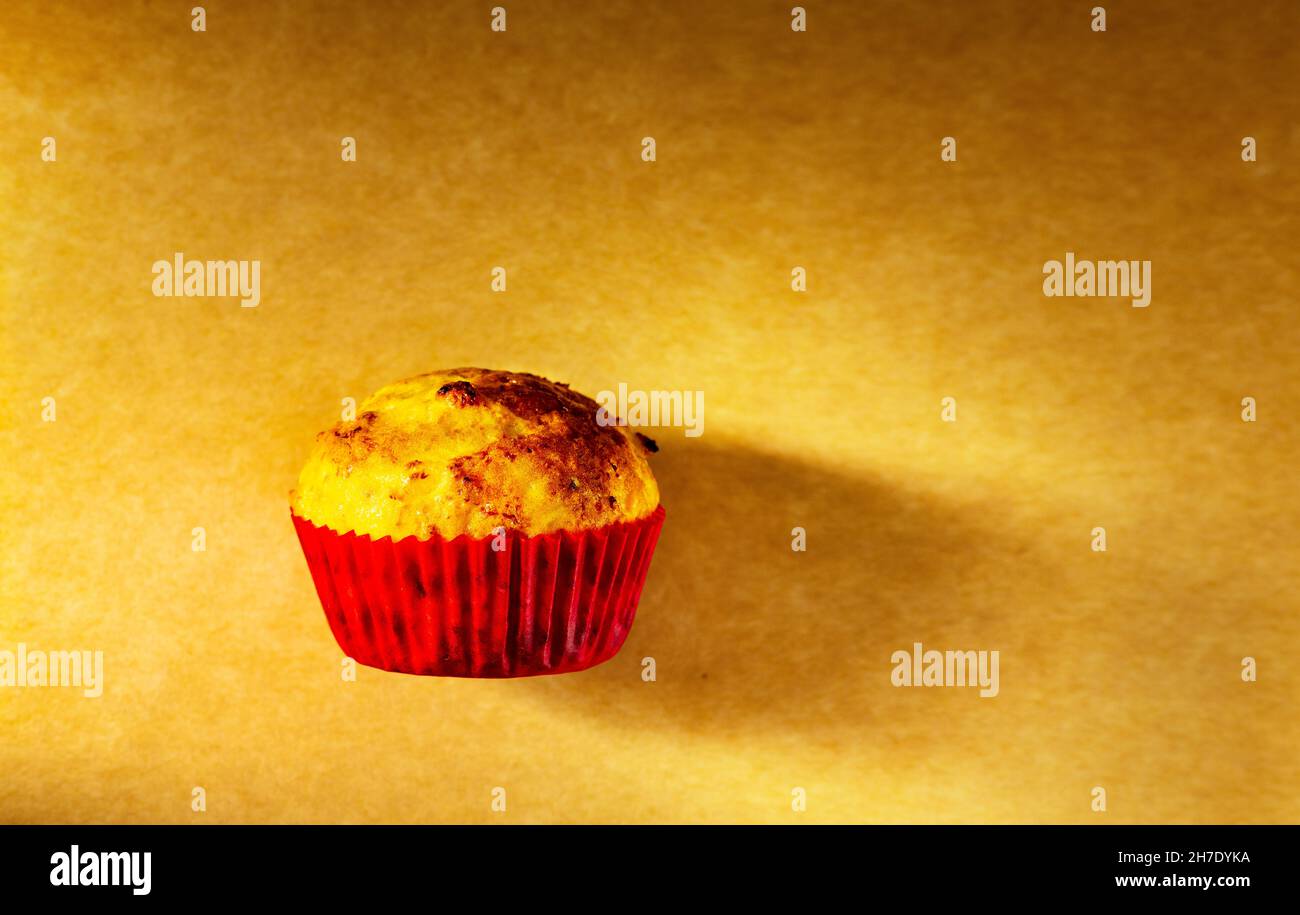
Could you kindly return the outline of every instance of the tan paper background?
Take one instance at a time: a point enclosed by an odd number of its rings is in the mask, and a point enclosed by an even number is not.
[[[3,313],[0,648],[102,649],[107,683],[99,700],[61,689],[0,689],[0,822],[1270,822],[1300,818],[1296,670],[1300,524],[1296,301],[1300,142],[1296,3],[1110,2],[1107,33],[1091,32],[1087,3],[808,3],[808,33],[790,31],[788,2],[551,3],[507,0],[508,32],[489,31],[489,3],[208,3],[207,33],[191,32],[188,3],[9,3],[0,12],[0,277]],[[704,437],[662,429],[656,465],[669,517],[634,630],[618,658],[586,674],[499,683],[413,678],[365,669],[347,684],[288,519],[286,495],[317,431],[336,420],[342,399],[423,370],[465,364],[536,371],[591,394],[618,385],[706,392]],[[1001,695],[891,687],[889,654],[914,643],[1001,651]],[[150,265],[173,255],[262,260],[262,304],[152,296]],[[1043,297],[1041,264],[1065,254],[1153,261],[1153,301]],[[508,267],[508,293],[489,291],[492,266]],[[340,161],[340,137],[357,137],[359,162]],[[958,162],[939,161],[941,137],[958,138]],[[809,292],[789,290],[793,266],[808,268]],[[1240,421],[1242,397],[1258,399],[1259,422]],[[1259,682],[1241,682],[1242,657],[1258,659]],[[1107,813],[1089,809],[1093,785],[1108,789]],[[940,422],[942,397],[957,398],[958,422]],[[492,787],[508,789],[507,813],[489,810]],[[1240,161],[1245,135],[1258,138],[1259,162]],[[808,552],[789,550],[794,525],[808,529]],[[42,137],[57,138],[58,162],[40,161]],[[1096,525],[1108,529],[1108,553],[1088,548]],[[207,552],[190,551],[192,527],[207,529]],[[192,787],[207,789],[207,812],[190,811]],[[639,679],[644,656],[657,659],[658,682]],[[657,162],[639,159],[645,135],[658,140]],[[807,812],[791,811],[792,788],[808,790]],[[40,421],[45,396],[57,399],[57,422]]]

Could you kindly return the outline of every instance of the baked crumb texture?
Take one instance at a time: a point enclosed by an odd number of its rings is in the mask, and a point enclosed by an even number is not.
[[[425,374],[384,387],[360,404],[355,421],[340,422],[320,435],[291,497],[293,513],[317,525],[377,538],[489,537],[499,528],[529,536],[564,530],[586,530],[647,517],[659,504],[658,488],[646,457],[649,447],[623,427],[598,425],[596,402],[562,385],[531,374],[463,368]]]

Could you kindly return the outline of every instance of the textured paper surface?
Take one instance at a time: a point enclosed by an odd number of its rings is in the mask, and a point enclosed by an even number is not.
[[[489,30],[489,3],[209,3],[206,33],[191,32],[188,4],[8,2],[0,16],[0,273],[4,325],[0,648],[103,650],[104,696],[54,688],[0,689],[0,822],[1268,822],[1300,818],[1297,431],[1298,6],[1290,2],[1109,4],[1108,32],[1092,33],[1085,3],[808,4],[808,32],[794,34],[785,3],[508,3],[508,32]],[[337,419],[341,401],[419,371],[464,364],[535,371],[591,394],[617,386],[705,391],[705,435],[661,429],[655,465],[669,515],[634,629],[616,659],[583,675],[491,682],[413,678],[364,669],[347,683],[287,515],[287,493],[317,431]],[[999,649],[1001,693],[891,687],[889,655],[918,641],[936,649]],[[150,265],[179,251],[196,258],[262,260],[262,303],[152,296]],[[1087,259],[1151,259],[1153,302],[1042,296],[1042,264],[1069,251]],[[940,162],[941,137],[957,137],[958,162]],[[340,161],[341,137],[357,138],[358,162]],[[808,292],[790,291],[792,267],[808,269]],[[508,292],[489,290],[495,265],[508,268]],[[1258,162],[1241,161],[1241,137],[1257,138]],[[941,398],[957,399],[958,422],[940,421]],[[807,528],[807,553],[790,550],[792,527]],[[1244,656],[1258,659],[1259,682],[1241,681]],[[1108,552],[1090,550],[1093,527],[1107,528]],[[657,162],[640,160],[642,137],[656,137]],[[57,138],[57,162],[40,161],[44,136]],[[641,681],[641,658],[656,658],[658,681]],[[1240,420],[1245,396],[1257,398],[1258,422]],[[1090,809],[1094,786],[1107,789],[1107,812]],[[495,786],[507,789],[507,812],[490,810]],[[206,812],[190,810],[195,785],[207,791]]]

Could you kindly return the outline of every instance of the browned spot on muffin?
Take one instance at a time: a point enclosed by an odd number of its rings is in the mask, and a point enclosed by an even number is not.
[[[646,450],[652,453],[657,453],[659,450],[657,443],[651,438],[637,431],[636,435]]]
[[[437,395],[446,397],[453,403],[460,407],[470,406],[476,402],[478,397],[478,391],[474,385],[467,381],[461,380],[442,385],[437,391]]]
[[[410,474],[410,479],[414,480],[417,479],[426,479],[428,475],[427,471],[420,470]]]
[[[551,497],[565,506],[577,517],[598,524],[604,513],[610,510],[608,479],[611,467],[626,459],[628,443],[618,430],[602,430],[598,433],[576,434],[563,423],[558,431],[527,436],[527,446],[519,439],[499,441],[473,454],[460,456],[449,463],[448,468],[458,482],[458,498],[470,497],[482,505],[492,503],[496,515],[505,517],[507,506],[515,513],[518,508],[517,494],[503,487],[505,480],[494,466],[503,463],[500,458],[513,453],[535,470],[535,479],[551,481]]]
[[[538,376],[522,374],[508,376],[494,371],[478,379],[487,399],[500,404],[522,419],[537,421],[547,416],[568,414],[573,407],[574,395],[569,390],[560,391]]]
[[[360,463],[377,450],[378,446],[370,431],[359,424],[345,427],[337,427],[331,431],[331,435],[326,442],[328,449],[340,456],[335,461],[339,464],[347,464]]]

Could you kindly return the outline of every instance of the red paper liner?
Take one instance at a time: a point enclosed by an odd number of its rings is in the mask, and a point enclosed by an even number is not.
[[[331,530],[291,514],[327,620],[341,650],[357,662],[380,669],[420,675],[495,678],[556,674],[586,669],[609,659],[619,650],[630,628],[666,512],[662,505],[645,518],[584,531],[567,531],[528,537],[507,531],[505,549],[494,552],[491,538],[379,538]]]

